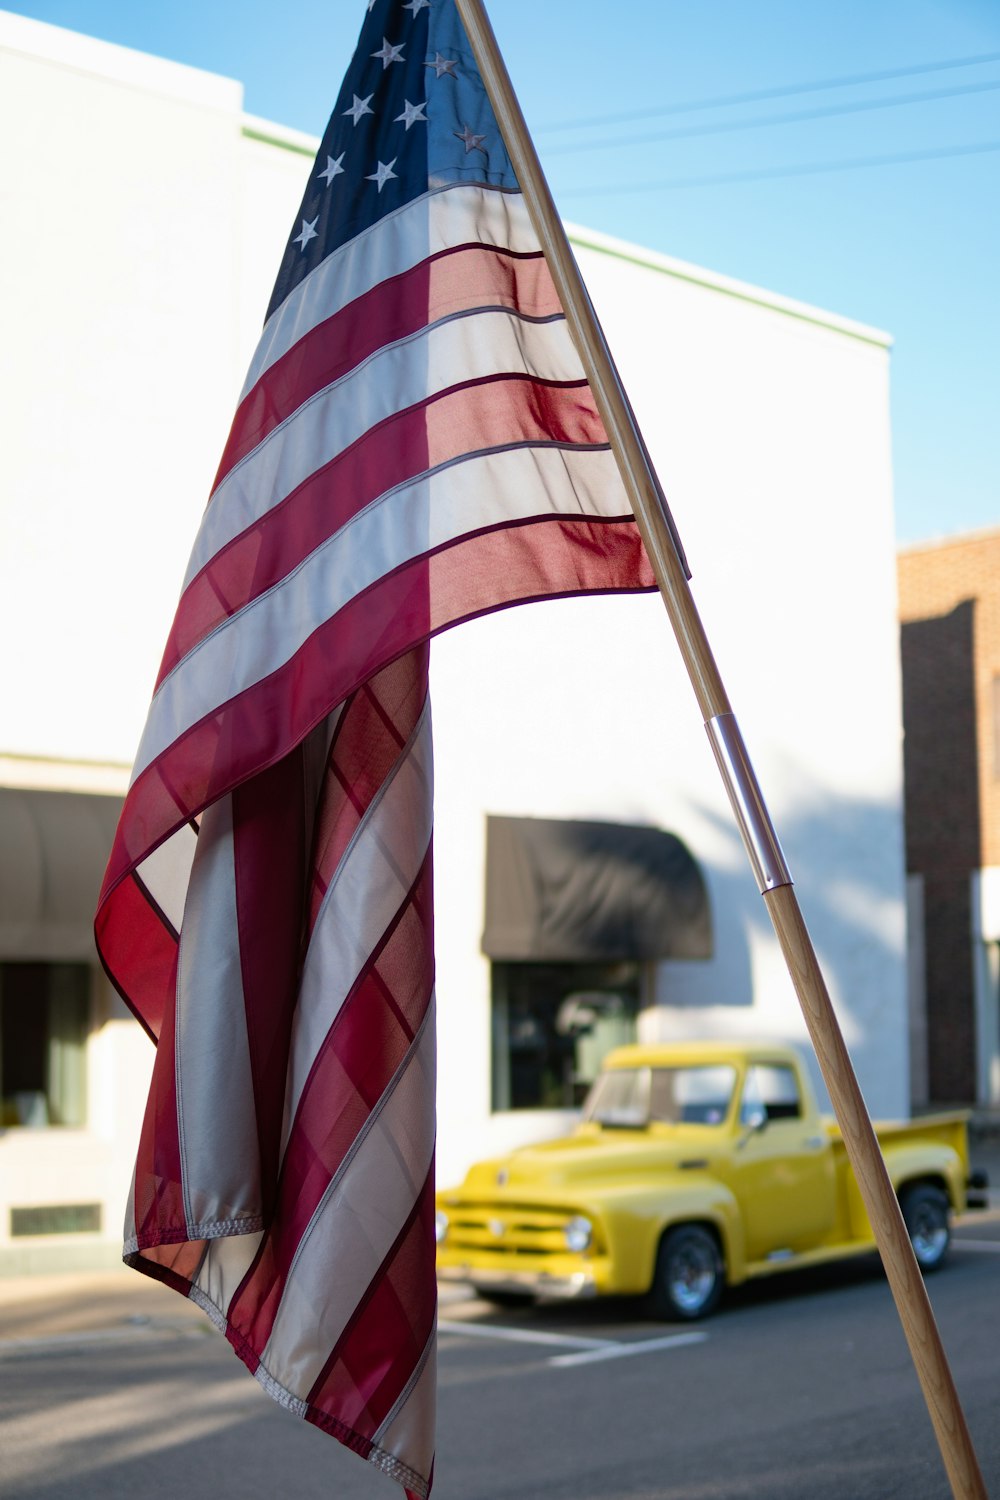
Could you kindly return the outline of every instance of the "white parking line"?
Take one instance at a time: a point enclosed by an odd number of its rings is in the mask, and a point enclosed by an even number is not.
[[[497,1340],[563,1347],[577,1350],[602,1351],[609,1347],[617,1347],[616,1341],[561,1335],[459,1321],[438,1320],[438,1332]]]
[[[630,1342],[610,1339],[598,1339],[459,1321],[439,1320],[438,1331],[459,1336],[470,1336],[491,1340],[560,1347],[574,1351],[554,1356],[547,1361],[550,1366],[561,1368],[648,1353],[702,1343],[709,1337],[706,1333],[698,1331]]]
[[[708,1339],[708,1334],[701,1332],[693,1332],[627,1343],[610,1343],[603,1348],[552,1357],[548,1362],[550,1366],[562,1368],[605,1360],[621,1358],[702,1343]]]

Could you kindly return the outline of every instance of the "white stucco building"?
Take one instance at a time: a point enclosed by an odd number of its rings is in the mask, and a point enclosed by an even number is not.
[[[97,968],[87,924],[179,586],[315,143],[244,115],[239,84],[0,12],[0,128],[9,148],[0,167],[3,445],[0,461],[0,628],[5,645],[0,728],[0,1271],[115,1256],[151,1050]],[[749,867],[660,600],[633,596],[522,607],[465,626],[435,641],[431,660],[436,749],[436,903],[440,1058],[439,1179],[449,1181],[482,1152],[559,1129],[605,1044],[622,1035],[768,1034],[806,1042],[798,1006]],[[702,617],[767,798],[870,1109],[878,1115],[908,1112],[901,736],[886,339],[880,332],[581,229],[573,243],[680,528]],[[519,835],[504,819],[542,819],[660,829],[680,839],[700,876],[711,956],[647,959],[636,953],[517,952],[485,938],[487,840]]]

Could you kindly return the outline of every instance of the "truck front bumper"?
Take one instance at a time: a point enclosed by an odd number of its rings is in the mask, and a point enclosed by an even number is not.
[[[563,1299],[584,1299],[596,1296],[598,1290],[593,1270],[588,1268],[564,1274],[556,1274],[542,1270],[519,1270],[478,1267],[457,1262],[438,1266],[437,1273],[439,1281],[467,1283],[482,1290]]]

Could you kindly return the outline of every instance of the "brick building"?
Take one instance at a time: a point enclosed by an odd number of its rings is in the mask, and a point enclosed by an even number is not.
[[[1000,528],[906,549],[898,557],[903,692],[906,847],[915,987],[915,1102],[1000,1102],[1000,532]]]

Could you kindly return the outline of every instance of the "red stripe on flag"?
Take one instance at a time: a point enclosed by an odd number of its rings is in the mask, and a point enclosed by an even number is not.
[[[310,1393],[306,1419],[326,1429],[333,1421],[345,1425],[361,1437],[373,1438],[393,1408],[418,1365],[434,1327],[436,1302],[434,1216],[434,1170],[432,1165],[414,1208],[400,1235]]]
[[[140,1138],[135,1172],[134,1221],[139,1246],[182,1245],[188,1238],[186,1213],[183,1195],[181,1152],[179,1140],[175,1061],[175,1014],[172,1006],[167,1006],[154,1061],[152,1077]]]
[[[532,319],[562,316],[562,309],[541,251],[526,255],[474,243],[447,249],[382,282],[310,330],[263,374],[239,406],[213,488],[259,443],[305,401],[359,365],[377,350],[419,331],[448,316],[488,307],[507,308]]]
[[[297,997],[301,951],[306,860],[306,801],[301,747],[241,786],[233,794],[234,857],[238,932],[247,1039],[257,1122],[263,1216],[270,1215],[278,1169],[292,1018]]]
[[[117,887],[114,902],[99,909],[95,922],[95,933],[100,953],[109,976],[154,1042],[162,1029],[165,998],[172,994],[177,957],[177,935],[150,899],[139,877],[134,874]],[[114,967],[111,966],[110,955],[114,955]],[[122,978],[127,975],[127,988]]]
[[[607,444],[605,432],[586,385],[557,386],[519,376],[505,376],[451,388],[384,421],[315,472],[282,501],[222,549],[190,583],[180,602],[161,663],[157,687],[177,664],[212,629],[279,582],[374,499],[431,468],[477,450],[521,444],[550,443],[599,447]]]
[[[291,660],[179,736],[133,783],[106,873],[102,902],[129,870],[136,847],[148,852],[179,825],[174,785],[187,785],[191,811],[199,810],[266,765],[277,761],[378,667],[446,627],[513,603],[592,592],[652,590],[656,585],[631,516],[617,521],[554,517],[467,535],[438,553],[419,557],[383,578],[317,629]]]

